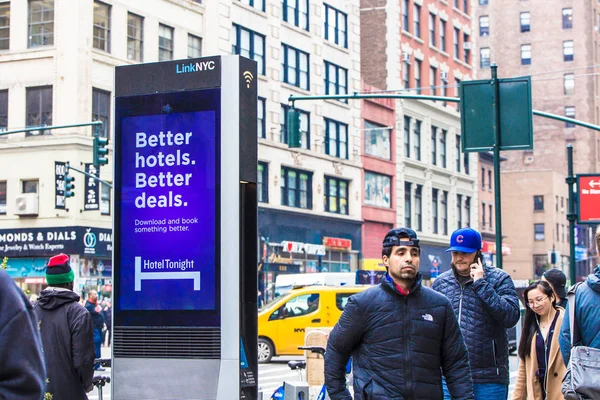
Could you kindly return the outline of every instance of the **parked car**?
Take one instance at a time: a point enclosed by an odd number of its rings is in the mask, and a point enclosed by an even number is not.
[[[314,285],[292,290],[283,296],[276,298],[259,310],[258,319],[258,363],[268,363],[273,356],[290,355],[301,355],[305,352],[297,348],[304,345],[305,332],[307,327],[332,327],[337,323],[350,296],[365,289],[370,286],[318,286]]]

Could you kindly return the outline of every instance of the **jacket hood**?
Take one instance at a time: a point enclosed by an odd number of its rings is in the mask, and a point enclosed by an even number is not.
[[[590,274],[587,278],[587,282],[588,286],[596,292],[600,293],[600,265],[596,266],[592,274]]]
[[[77,302],[80,300],[80,296],[70,290],[62,290],[55,288],[47,288],[41,292],[39,297],[37,303],[40,307],[47,310],[51,310],[56,309],[67,303]]]

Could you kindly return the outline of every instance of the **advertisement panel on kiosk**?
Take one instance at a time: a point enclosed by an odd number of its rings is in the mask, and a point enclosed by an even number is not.
[[[257,115],[256,62],[237,56],[226,56],[118,67],[116,71],[115,152],[114,288],[113,357],[113,399],[177,398],[182,399],[257,399],[257,350],[256,189],[257,141],[256,131]]]

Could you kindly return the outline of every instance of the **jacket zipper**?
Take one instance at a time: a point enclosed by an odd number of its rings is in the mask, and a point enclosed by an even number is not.
[[[461,286],[461,292],[459,300],[459,308],[458,319],[459,327],[462,328],[461,325],[462,310],[462,306],[464,290],[464,287],[461,283],[460,288]]]
[[[407,374],[406,385],[406,398],[408,399],[412,398],[412,391],[411,386],[412,378],[410,362],[409,349],[409,339],[411,330],[408,303],[408,297],[404,295],[405,309],[405,322],[409,329],[404,330],[405,334],[405,370]],[[408,334],[405,333],[408,332]]]
[[[492,340],[493,355],[494,359],[494,365],[496,366],[496,370],[498,376],[499,374],[499,368],[497,364],[496,351],[496,349],[495,340]]]

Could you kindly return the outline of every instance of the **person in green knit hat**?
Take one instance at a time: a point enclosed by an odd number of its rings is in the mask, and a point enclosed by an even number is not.
[[[86,393],[93,389],[92,379],[94,372],[94,362],[95,356],[92,320],[90,314],[79,302],[80,296],[73,292],[74,273],[70,266],[69,257],[63,253],[50,258],[46,270],[46,280],[49,286],[43,290],[34,306],[34,310],[37,316],[41,335],[48,378],[46,391],[55,399],[87,399]]]

